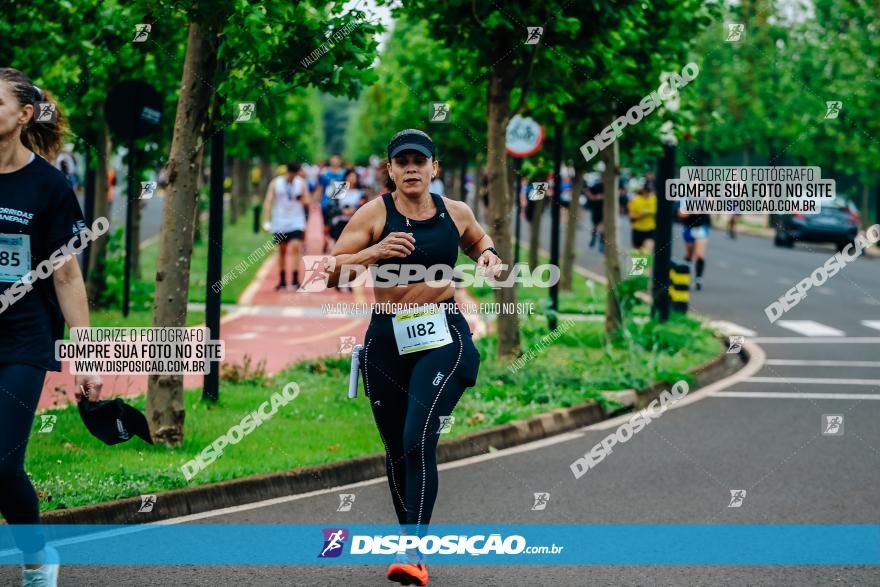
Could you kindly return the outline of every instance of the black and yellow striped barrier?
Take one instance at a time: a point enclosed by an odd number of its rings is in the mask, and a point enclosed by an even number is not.
[[[690,264],[670,261],[670,281],[669,294],[672,305],[672,310],[677,312],[686,313],[688,309],[690,284]]]

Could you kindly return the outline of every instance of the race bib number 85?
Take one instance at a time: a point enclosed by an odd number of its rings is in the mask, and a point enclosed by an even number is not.
[[[396,314],[393,319],[393,331],[400,355],[443,346],[452,342],[447,320],[446,313],[439,307],[435,305],[427,305]]]
[[[30,246],[29,235],[13,234],[0,234],[0,282],[16,282],[30,271]]]

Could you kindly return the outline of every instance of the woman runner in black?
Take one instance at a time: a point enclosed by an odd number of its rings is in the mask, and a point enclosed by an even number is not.
[[[469,326],[453,300],[454,286],[452,279],[437,279],[437,272],[427,271],[427,280],[410,278],[404,287],[393,286],[413,268],[439,266],[451,274],[460,248],[480,266],[497,275],[501,263],[492,242],[465,203],[444,198],[429,191],[430,181],[437,172],[434,144],[425,132],[409,128],[395,135],[388,147],[389,192],[367,203],[354,214],[332,252],[336,263],[326,263],[330,287],[339,283],[340,269],[343,265],[379,266],[374,278],[376,305],[365,338],[361,364],[365,389],[386,453],[386,468],[392,500],[403,533],[425,536],[438,490],[436,449],[440,434],[465,388],[475,385],[481,360],[471,338]],[[428,572],[420,554],[407,553],[388,568],[387,578],[405,584],[427,585]],[[431,312],[420,315],[409,310],[383,311],[382,304],[397,304],[413,308],[428,305]]]
[[[75,240],[86,227],[75,195],[65,175],[50,164],[61,147],[64,127],[62,115],[47,95],[18,70],[0,67],[0,513],[13,528],[17,545],[26,554],[23,586],[56,587],[58,574],[57,553],[47,546],[39,525],[39,501],[24,468],[25,451],[47,370],[60,371],[60,363],[55,360],[54,341],[62,338],[65,321],[70,327],[89,327],[89,318],[86,292],[78,264],[74,257],[52,261],[47,278],[44,263],[57,251]],[[89,401],[98,401],[102,383],[97,375],[78,375],[75,381],[77,400],[80,395],[80,385],[89,388]],[[29,281],[31,287],[21,287]]]

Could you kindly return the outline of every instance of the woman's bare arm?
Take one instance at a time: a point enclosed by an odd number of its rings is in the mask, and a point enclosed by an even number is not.
[[[342,265],[358,265],[366,267],[381,259],[393,257],[407,257],[414,249],[414,238],[409,233],[393,232],[380,242],[373,244],[373,227],[381,224],[384,217],[384,204],[381,199],[375,199],[358,209],[351,218],[331,251],[331,256],[336,260],[332,271],[328,271],[328,287],[335,287],[338,283]]]

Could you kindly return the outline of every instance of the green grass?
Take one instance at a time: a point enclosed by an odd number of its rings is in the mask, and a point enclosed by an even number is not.
[[[218,404],[203,403],[197,390],[186,391],[185,443],[177,449],[146,445],[137,438],[109,448],[90,436],[81,423],[75,407],[48,411],[59,416],[52,433],[38,433],[36,422],[28,452],[27,469],[40,496],[42,511],[75,506],[255,474],[286,470],[384,452],[362,389],[358,400],[347,399],[348,358],[331,357],[301,363],[259,384],[223,382]],[[717,355],[720,345],[694,320],[678,316],[667,324],[628,325],[628,335],[616,345],[607,345],[599,322],[560,323],[562,336],[513,373],[495,354],[494,336],[474,341],[482,357],[478,385],[467,390],[454,413],[456,421],[447,438],[565,406],[577,405],[591,398],[602,401],[598,391],[647,387],[657,380],[676,381],[686,370]],[[290,381],[297,382],[301,390],[300,396],[187,483],[178,468]],[[527,351],[548,333],[544,318],[530,317],[522,322],[523,349]],[[140,409],[144,409],[144,397],[129,400]]]
[[[251,281],[262,263],[273,251],[267,252],[253,262],[248,261],[248,256],[262,249],[264,243],[272,239],[267,233],[254,234],[249,223],[241,219],[236,226],[227,225],[224,229],[222,264],[222,274],[229,272],[239,263],[244,262],[245,269],[221,289],[221,302],[234,304]],[[152,309],[155,287],[155,278],[159,244],[156,238],[141,250],[142,280],[133,280],[131,310],[127,317],[123,317],[120,308],[91,308],[90,313],[91,326],[96,327],[152,327]],[[189,302],[204,303],[206,294],[207,252],[207,229],[203,227],[203,240],[195,244],[191,265],[189,289]],[[193,326],[205,323],[205,311],[191,311],[187,311],[186,326]]]
[[[133,327],[151,327],[152,323],[153,315],[151,310],[145,310],[131,311],[127,317],[122,317],[122,310],[112,309],[92,309],[90,313],[91,327],[116,327],[120,326]],[[194,326],[204,323],[206,314],[202,311],[189,311],[187,314],[187,326]]]
[[[574,273],[572,281],[572,291],[559,291],[559,312],[565,314],[586,314],[591,315],[604,314],[607,301],[607,291],[605,285],[584,277],[578,273]],[[533,303],[535,314],[545,314],[550,308],[550,290],[542,287],[524,287],[518,283],[517,288],[517,301],[524,303]],[[467,288],[469,292],[481,303],[495,301],[495,290],[488,286]],[[632,307],[632,315],[645,316],[650,312],[647,305],[639,302]],[[528,246],[521,246],[521,263],[528,259]],[[471,259],[462,254],[456,262],[460,264],[473,263]],[[550,264],[549,256],[538,255],[539,264]]]
[[[226,274],[242,261],[245,266],[245,270],[223,286],[221,290],[221,303],[236,303],[244,290],[252,280],[260,266],[273,251],[267,252],[254,262],[248,261],[248,256],[261,249],[264,243],[271,242],[271,234],[263,232],[255,234],[247,217],[243,217],[234,225],[224,225],[222,264],[221,276]],[[207,283],[207,227],[205,222],[202,228],[202,240],[195,245],[191,262],[189,290],[189,302],[204,302],[206,297]],[[154,277],[159,250],[158,240],[154,240],[141,250],[142,275],[152,282]]]
[[[362,394],[356,401],[347,399],[348,358],[327,357],[298,364],[259,383],[222,383],[218,404],[202,403],[200,390],[185,391],[185,444],[175,449],[147,445],[138,439],[108,448],[87,433],[74,406],[46,412],[59,416],[52,433],[32,433],[27,466],[44,511],[87,504],[262,473],[287,470],[384,452],[369,407]],[[627,322],[623,337],[613,343],[606,340],[603,322],[558,320],[557,339],[544,348],[541,340],[549,334],[546,317],[548,290],[519,287],[519,301],[535,301],[537,314],[519,319],[524,362],[514,363],[498,358],[494,334],[474,341],[482,357],[477,385],[467,390],[454,412],[455,423],[445,439],[593,399],[607,404],[600,391],[649,388],[658,380],[670,382],[691,378],[685,372],[719,354],[719,342],[697,320],[676,314],[667,324]],[[187,483],[179,468],[291,380],[300,386],[300,396]],[[605,287],[595,283],[592,296],[585,279],[578,276],[573,281],[574,292],[560,292],[560,310],[565,313],[602,313],[605,302]],[[253,235],[244,224],[228,229],[224,249],[224,267],[230,268],[266,241],[263,235]],[[235,301],[256,271],[257,262],[223,290],[225,301]],[[123,324],[118,310],[92,312],[93,326]],[[123,323],[134,326],[150,326],[150,311],[134,311]],[[204,274],[205,243],[195,249],[193,275]],[[495,301],[492,288],[472,288],[472,292],[481,303]],[[190,301],[202,301],[205,277],[190,286]],[[143,255],[145,269],[155,261],[155,243]],[[188,324],[198,324],[205,316],[202,312],[188,314]],[[646,312],[645,305],[637,301],[628,316]],[[127,400],[143,411],[145,397]]]

